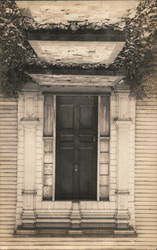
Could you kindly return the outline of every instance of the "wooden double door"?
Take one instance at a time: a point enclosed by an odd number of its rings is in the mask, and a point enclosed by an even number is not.
[[[57,96],[56,115],[56,189],[56,200],[96,200],[97,188],[97,132],[98,110],[97,97],[93,96]]]

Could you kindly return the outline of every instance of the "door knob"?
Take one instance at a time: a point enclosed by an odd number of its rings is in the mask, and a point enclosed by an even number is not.
[[[78,165],[76,163],[74,167],[74,172],[77,173],[78,171]]]

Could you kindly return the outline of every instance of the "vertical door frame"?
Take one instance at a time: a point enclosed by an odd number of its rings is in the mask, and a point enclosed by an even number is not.
[[[55,201],[55,197],[56,181],[56,95],[53,95],[53,106],[54,114],[53,129],[53,176],[52,189],[53,187],[52,194],[52,201]]]
[[[97,149],[96,153],[97,161],[96,165],[97,169],[96,170],[97,174],[96,181],[97,181],[96,186],[97,190],[96,191],[96,200],[99,201],[100,199],[100,135],[100,129],[101,119],[102,119],[100,111],[101,99],[106,94],[102,95],[97,95],[99,94],[95,95],[97,98],[97,113],[98,111],[97,120]],[[57,96],[63,96],[61,95],[53,95],[52,93],[53,99],[53,138],[52,136],[53,142],[53,169],[52,191],[52,201],[55,201],[56,199],[55,194],[56,194],[55,190],[56,192],[56,111],[57,113],[56,106],[56,100]],[[68,94],[67,95],[68,97]]]
[[[97,96],[98,100],[98,106],[97,108],[98,112],[97,127],[97,201],[101,200],[100,199],[100,187],[99,189],[100,185],[100,118],[101,120],[100,113],[100,108],[101,96],[99,95]]]

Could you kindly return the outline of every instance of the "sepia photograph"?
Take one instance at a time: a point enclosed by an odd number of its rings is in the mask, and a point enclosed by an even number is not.
[[[0,0],[0,250],[157,250],[157,0],[23,0]]]

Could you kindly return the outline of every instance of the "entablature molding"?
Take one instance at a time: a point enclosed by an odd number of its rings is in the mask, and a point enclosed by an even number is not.
[[[35,82],[34,85],[38,86],[38,88],[41,92],[52,93],[56,94],[59,93],[63,94],[74,93],[79,93],[81,94],[86,93],[91,94],[95,94],[95,95],[99,93],[102,94],[107,94],[111,93],[114,89],[116,89],[119,84],[121,85],[124,81],[125,76],[121,75],[114,76],[104,75],[63,75],[43,74],[30,74],[31,78]],[[29,84],[25,86],[25,89],[29,89],[31,85]]]

